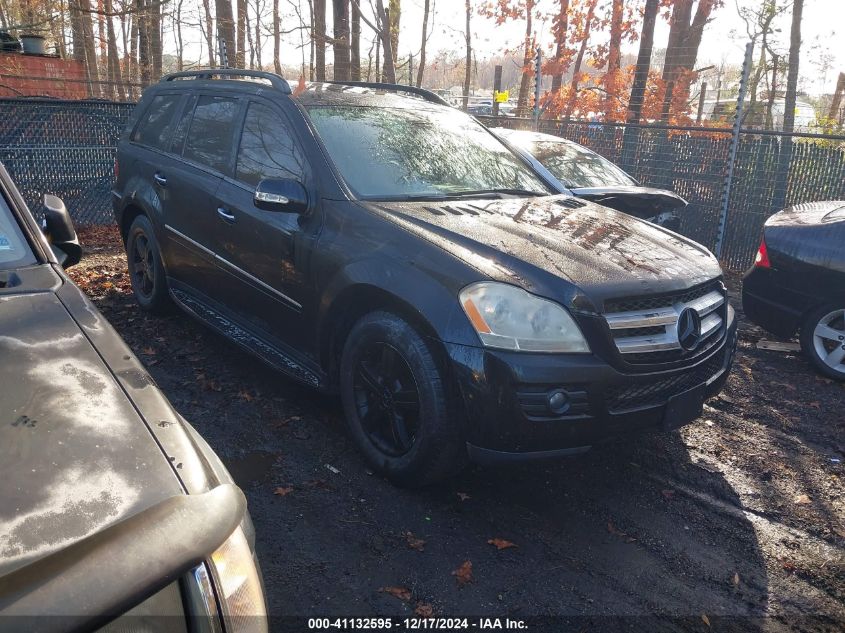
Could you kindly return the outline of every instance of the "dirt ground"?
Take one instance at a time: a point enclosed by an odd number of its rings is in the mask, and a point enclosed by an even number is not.
[[[676,433],[624,438],[572,459],[528,466],[470,469],[449,484],[420,491],[399,490],[367,469],[346,434],[338,401],[294,384],[183,314],[159,318],[142,313],[132,299],[122,247],[112,229],[82,231],[86,256],[71,272],[148,368],[159,386],[223,459],[249,499],[271,614],[278,616],[428,615],[453,616],[565,616],[555,621],[557,630],[845,631],[845,386],[817,376],[800,354],[760,350],[756,343],[767,334],[741,319],[738,359],[723,394],[706,405],[704,418]],[[732,300],[740,315],[738,278],[731,278]]]

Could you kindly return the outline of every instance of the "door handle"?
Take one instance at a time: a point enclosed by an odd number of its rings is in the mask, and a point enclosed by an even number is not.
[[[160,172],[156,172],[153,177],[156,183],[162,187],[165,187],[167,184],[167,179]]]
[[[218,207],[217,210],[218,215],[225,221],[229,223],[234,223],[236,220],[236,216],[223,207]]]

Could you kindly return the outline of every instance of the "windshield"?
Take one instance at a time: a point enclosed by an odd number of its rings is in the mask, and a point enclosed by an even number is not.
[[[386,108],[351,106],[314,106],[309,108],[309,115],[340,174],[357,197],[367,199],[439,198],[473,192],[492,192],[538,194],[547,195],[549,191],[534,173],[485,128],[465,114],[455,111],[424,108],[416,109]]]
[[[603,157],[587,149],[571,143],[552,141],[538,141],[531,143],[527,150],[559,180],[568,188],[593,187],[617,185],[634,185],[637,183],[621,169]]]
[[[0,195],[0,270],[7,270],[36,263],[36,260],[4,198]]]

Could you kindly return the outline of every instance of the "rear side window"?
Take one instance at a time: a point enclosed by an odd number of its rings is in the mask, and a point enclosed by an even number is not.
[[[237,110],[237,100],[228,98],[209,96],[201,96],[194,111],[183,154],[184,157],[222,172],[227,171],[231,152],[234,127]]]
[[[185,140],[192,118],[194,109],[197,102],[197,95],[190,95],[185,104],[174,128],[173,140],[171,147],[171,152],[181,155],[182,153]]]
[[[171,137],[173,117],[181,99],[181,95],[160,95],[154,97],[136,130],[132,140],[141,144],[167,151]]]
[[[255,186],[264,178],[293,178],[302,180],[304,172],[304,158],[296,143],[292,133],[282,116],[270,107],[257,103],[251,103],[247,112],[238,153],[236,176],[237,180]]]

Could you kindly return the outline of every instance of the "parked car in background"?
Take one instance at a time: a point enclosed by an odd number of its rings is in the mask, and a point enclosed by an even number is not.
[[[571,194],[618,210],[676,231],[680,228],[680,218],[676,213],[688,204],[683,198],[671,191],[640,186],[636,180],[610,161],[585,147],[564,138],[542,133],[501,128],[491,130],[523,155],[556,191]]]
[[[760,246],[753,266],[744,277],[742,296],[744,312],[749,319],[777,336],[788,338],[799,332],[802,349],[822,374],[838,380],[845,380],[845,201],[826,201],[800,204],[775,214],[766,221]]]
[[[654,427],[672,429],[696,419],[706,398],[718,392],[728,375],[736,343],[736,324],[717,261],[705,248],[672,232],[569,195],[555,195],[530,166],[480,123],[428,91],[406,86],[359,83],[313,83],[293,94],[286,80],[270,73],[230,69],[176,73],[146,90],[118,143],[113,208],[125,242],[133,288],[140,307],[157,312],[172,302],[290,377],[341,397],[350,434],[373,468],[402,485],[420,485],[449,477],[470,457],[478,461],[543,458],[583,451],[615,434]]]
[[[80,260],[80,248],[67,211],[59,198],[45,195],[46,240],[5,170],[0,167],[0,410],[3,414],[0,441],[0,630],[7,631],[89,631],[116,619],[114,630],[160,630],[162,616],[168,616],[168,630],[188,630],[189,618],[203,630],[222,630],[259,632],[267,630],[263,589],[253,550],[254,534],[244,497],[216,455],[192,427],[179,416],[120,337],[62,269]]]

